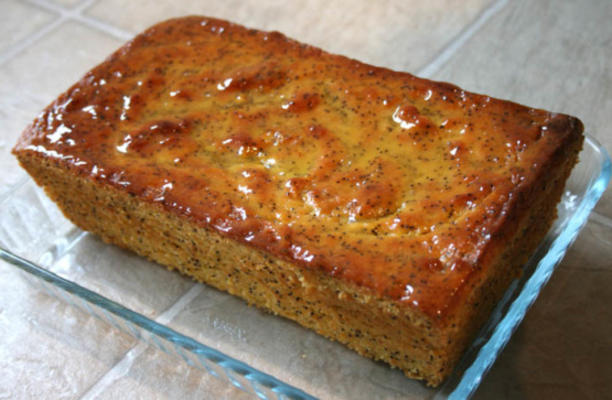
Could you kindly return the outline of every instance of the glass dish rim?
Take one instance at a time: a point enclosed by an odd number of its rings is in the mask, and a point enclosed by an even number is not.
[[[479,347],[476,356],[460,375],[455,373],[441,385],[434,398],[464,399],[472,395],[506,344],[571,244],[587,221],[588,217],[605,190],[612,174],[612,163],[607,152],[596,139],[585,133],[585,146],[591,146],[594,152],[599,155],[599,169],[591,176],[583,197],[576,209],[566,222],[566,226],[552,242],[549,249],[539,261],[532,274],[524,278],[525,282],[518,294],[509,304],[505,312]],[[184,349],[207,359],[246,378],[252,385],[261,385],[271,390],[278,395],[299,399],[316,399],[309,394],[247,364],[199,342],[120,304],[56,274],[13,252],[0,246],[0,259],[4,260],[29,274],[117,316]],[[0,205],[9,198],[14,191],[27,183],[30,179],[26,176],[13,186],[7,193],[0,197]],[[460,361],[454,371],[458,371],[464,362]],[[484,326],[491,325],[489,320]]]

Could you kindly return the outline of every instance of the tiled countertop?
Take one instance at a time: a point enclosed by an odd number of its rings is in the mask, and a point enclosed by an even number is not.
[[[589,132],[612,153],[612,130],[606,123],[612,114],[612,1],[540,0],[536,1],[440,0],[424,2],[414,0],[281,2],[272,0],[207,2],[192,0],[147,2],[143,0],[0,0],[0,196],[25,177],[9,152],[21,130],[47,103],[129,38],[151,24],[173,16],[199,14],[228,19],[259,29],[277,30],[299,40],[370,63],[412,72],[425,77],[452,82],[466,89],[580,117]],[[109,327],[25,286],[10,266],[0,263],[0,398],[247,398],[245,394],[194,369],[179,364],[150,348],[135,350],[138,344]],[[612,190],[608,190],[540,297],[476,393],[475,398],[516,399],[612,398]]]

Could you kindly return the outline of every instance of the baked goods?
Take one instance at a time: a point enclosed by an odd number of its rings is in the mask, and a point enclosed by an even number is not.
[[[251,30],[223,21],[202,17],[187,17],[159,23],[125,45],[53,102],[24,132],[14,151],[20,162],[73,222],[111,242],[243,298],[250,303],[292,319],[373,358],[380,359],[434,386],[442,381],[555,218],[555,207],[582,143],[582,125],[577,119],[465,92],[459,88],[368,65],[292,41],[281,34]]]

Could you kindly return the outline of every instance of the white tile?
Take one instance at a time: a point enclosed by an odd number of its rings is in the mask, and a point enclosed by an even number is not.
[[[281,2],[273,0],[247,1],[232,0],[203,2],[196,0],[176,1],[168,0],[156,2],[154,8],[145,0],[125,2],[121,0],[100,0],[86,14],[135,33],[155,23],[172,17],[197,14],[225,19],[259,29],[276,30],[301,41],[366,62],[402,70],[415,71],[435,56],[440,49],[470,22],[489,4],[489,0],[468,0],[460,2],[449,0],[438,0],[425,2],[413,0],[388,0],[377,2],[365,1],[337,1],[319,0],[307,2]]]
[[[16,271],[15,267],[0,263],[0,368],[0,398],[25,399],[53,398],[58,399],[76,399],[110,369],[136,341],[117,331],[108,325],[29,286]]]
[[[20,41],[58,17],[38,7],[34,6],[22,1],[12,0],[3,0],[0,4],[2,11],[0,14],[0,55],[10,47],[18,45]]]

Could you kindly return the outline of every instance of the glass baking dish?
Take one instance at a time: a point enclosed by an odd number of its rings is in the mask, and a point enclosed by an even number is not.
[[[592,138],[587,136],[579,163],[573,171],[558,211],[559,216],[550,231],[524,269],[522,276],[513,282],[499,304],[450,377],[441,387],[432,390],[383,364],[369,360],[290,321],[267,314],[234,297],[169,271],[119,248],[104,243],[96,237],[73,226],[35,184],[28,178],[0,199],[0,257],[21,270],[29,281],[54,296],[186,363],[209,373],[263,399],[358,398],[467,398],[473,393],[588,218],[589,214],[607,186],[611,172],[610,160],[604,149]]]

